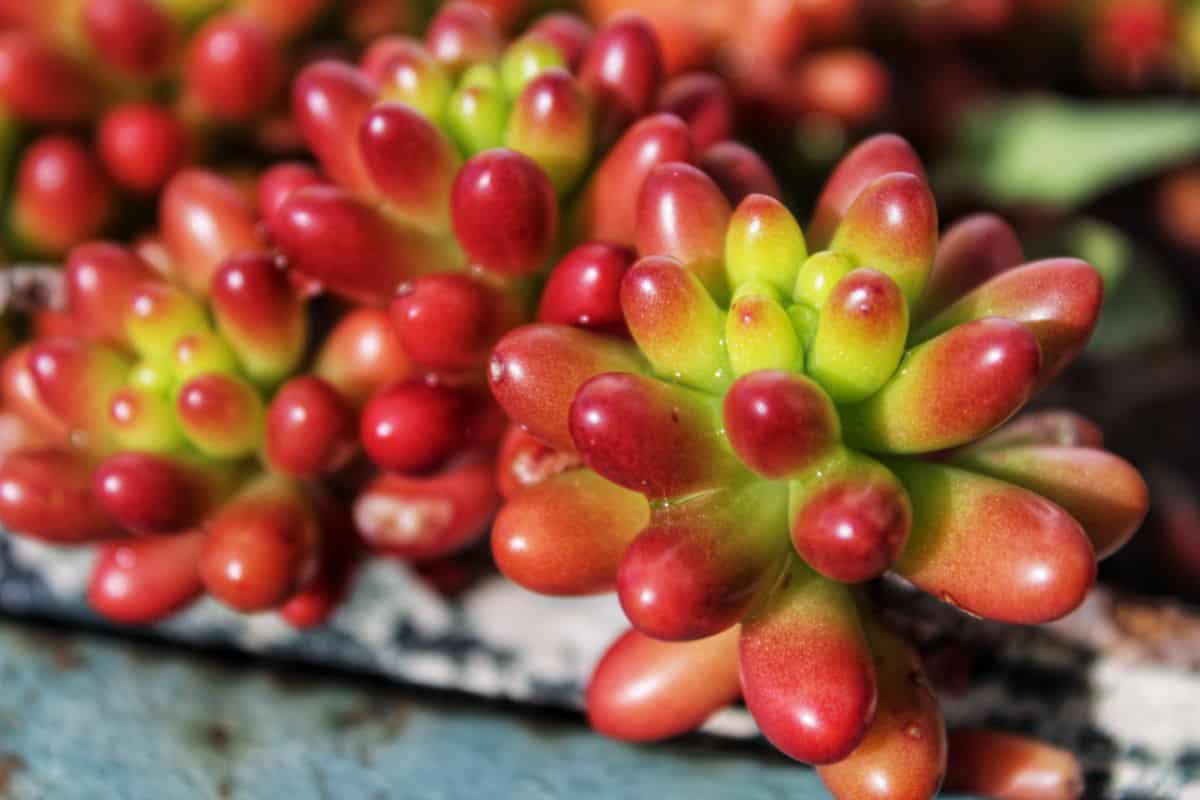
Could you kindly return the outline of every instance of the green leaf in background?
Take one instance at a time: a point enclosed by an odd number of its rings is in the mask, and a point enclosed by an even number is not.
[[[1060,246],[1065,254],[1087,261],[1094,266],[1100,274],[1107,297],[1111,298],[1113,292],[1125,277],[1136,257],[1134,242],[1122,230],[1108,223],[1088,217],[1080,217],[1070,222],[1058,238]]]
[[[1186,311],[1176,289],[1165,276],[1161,267],[1147,252],[1138,248],[1125,232],[1103,221],[1082,217],[1063,225],[1054,236],[1026,242],[1030,258],[1068,255],[1088,261],[1100,272],[1105,288],[1105,302],[1097,326],[1088,346],[1088,352],[1100,356],[1113,356],[1164,343],[1179,335],[1183,330]]]
[[[1106,301],[1096,328],[1088,346],[1088,352],[1100,355],[1115,355],[1161,344],[1180,335],[1184,326],[1185,311],[1177,293],[1156,263],[1142,257],[1138,262],[1106,296]]]
[[[999,205],[1031,204],[1065,210],[1078,207],[1110,188],[1153,173],[1200,154],[1200,108],[1194,104],[1085,102],[1049,97],[1027,97],[985,105],[967,115],[950,157],[937,176],[948,192],[962,192]]]

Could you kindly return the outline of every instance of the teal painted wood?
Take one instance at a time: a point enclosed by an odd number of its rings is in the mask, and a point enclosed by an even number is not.
[[[0,796],[24,800],[190,800],[194,798],[235,798],[239,800],[416,799],[420,800],[650,798],[800,800],[826,796],[813,772],[756,748],[697,737],[659,746],[633,747],[593,736],[578,717],[411,690],[336,674],[306,672],[235,658],[234,662],[154,645],[5,622],[0,628]]]
[[[439,596],[401,564],[380,558],[367,565],[343,608],[321,629],[299,633],[271,614],[241,616],[208,599],[169,621],[129,633],[201,648],[257,654],[281,662],[334,670],[357,671],[404,684],[447,689],[543,707],[580,708],[584,683],[596,658],[626,624],[614,597],[548,598],[526,593],[496,576],[486,577],[455,600]],[[894,596],[885,604],[914,638],[935,656],[953,641],[955,657],[973,664],[967,691],[947,691],[942,698],[949,723],[959,727],[991,727],[1027,733],[1069,749],[1082,759],[1091,796],[1123,800],[1200,800],[1200,745],[1194,720],[1200,719],[1200,675],[1113,655],[1047,628],[1032,630],[970,620],[923,595],[884,585]],[[0,535],[0,614],[35,617],[111,631],[82,602],[93,555],[86,550],[53,548],[28,540]],[[758,743],[760,753],[768,751],[743,708],[732,707],[715,714],[704,729],[710,733]],[[1102,640],[1117,625],[1105,600],[1084,608],[1078,621]],[[0,674],[0,713],[5,685]],[[26,796],[62,797],[54,792]]]

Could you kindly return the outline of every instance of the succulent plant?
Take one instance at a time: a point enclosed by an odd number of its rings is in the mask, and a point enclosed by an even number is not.
[[[719,83],[661,88],[661,61],[654,33],[637,17],[622,18],[594,33],[581,19],[562,13],[544,17],[507,45],[490,17],[472,4],[452,3],[436,15],[423,42],[409,37],[384,37],[367,49],[358,68],[337,60],[317,62],[300,73],[293,90],[298,126],[332,184],[296,187],[267,218],[274,237],[295,268],[344,298],[380,304],[395,300],[395,319],[403,337],[423,363],[460,369],[485,363],[489,344],[532,305],[532,283],[569,244],[590,238],[631,241],[636,189],[648,168],[664,159],[698,161],[722,181],[770,181],[768,170],[751,151],[729,142],[729,99]],[[631,129],[629,125],[655,109],[662,88],[662,107],[700,123],[692,136],[679,120],[644,119]],[[433,342],[424,337],[435,309],[446,328]]]
[[[1146,487],[1133,467],[1101,449],[1092,427],[1069,415],[1037,415],[1004,425],[1080,351],[1095,324],[1102,297],[1100,277],[1086,262],[1063,258],[1025,264],[1016,236],[995,216],[969,218],[938,239],[937,210],[918,158],[902,139],[884,134],[858,145],[833,172],[817,204],[807,237],[787,209],[771,197],[751,194],[732,208],[714,182],[692,166],[674,163],[658,165],[644,181],[637,206],[636,261],[614,290],[633,342],[578,327],[542,323],[516,329],[498,342],[489,371],[494,394],[513,420],[544,445],[570,455],[561,471],[510,498],[496,522],[492,545],[502,571],[525,587],[555,595],[615,590],[633,627],[597,668],[588,702],[593,723],[626,738],[654,738],[688,729],[739,692],[767,738],[791,757],[819,765],[838,796],[856,797],[852,778],[878,768],[909,789],[897,796],[928,796],[937,785],[944,755],[939,711],[921,685],[911,651],[876,622],[864,583],[889,571],[970,614],[1026,625],[1054,620],[1077,607],[1094,580],[1097,558],[1109,554],[1134,532],[1146,511]],[[630,681],[659,672],[693,677],[658,681],[644,696]],[[915,717],[925,731],[911,743],[896,732]],[[652,705],[655,714],[626,713],[628,703]]]
[[[1003,74],[1032,77],[1040,84],[1054,83],[1063,87],[1082,78],[1092,89],[1113,92],[1157,90],[1182,86],[1194,88],[1200,76],[1196,34],[1200,20],[1195,5],[1185,0],[1002,0],[931,5],[914,0],[869,0],[864,13],[884,35],[877,37],[887,50],[887,38],[906,46],[914,43],[961,46],[964,52],[981,40],[1020,46],[1029,61],[1011,58],[1011,50],[991,60]],[[1040,53],[1032,41],[1046,42],[1055,53]]]
[[[398,14],[385,14],[354,6],[332,16],[330,0],[206,0],[196,3],[173,3],[156,0],[53,0],[45,3],[0,3],[0,176],[16,175],[10,195],[4,202],[8,252],[16,257],[61,258],[75,243],[124,230],[142,202],[157,195],[175,172],[190,162],[226,161],[233,155],[253,157],[297,149],[284,89],[318,33],[352,38],[360,16],[371,15],[370,36],[406,29],[418,22],[409,2],[390,3]]]
[[[632,11],[645,16],[663,43],[665,65],[670,75],[686,75],[692,70],[712,68],[729,80],[746,122],[761,130],[807,118],[821,118],[827,128],[831,121],[856,130],[878,119],[886,108],[891,92],[889,69],[868,48],[860,46],[870,5],[862,0],[799,0],[709,3],[700,8],[686,0],[588,0],[583,4],[592,18],[601,22]]]
[[[262,205],[270,234],[294,273],[342,300],[376,309],[386,308],[399,349],[424,374],[401,384],[374,387],[359,394],[361,439],[367,454],[383,470],[411,472],[437,467],[462,446],[464,422],[476,404],[463,402],[464,391],[487,394],[485,368],[492,346],[503,333],[532,317],[545,269],[574,242],[603,237],[609,245],[570,250],[570,258],[584,284],[603,274],[612,279],[629,264],[634,234],[636,190],[653,165],[668,160],[694,160],[735,196],[748,191],[780,191],[766,166],[752,150],[724,139],[728,126],[708,123],[692,131],[675,113],[650,114],[660,90],[661,60],[653,33],[637,18],[620,19],[594,33],[580,18],[561,13],[543,17],[508,45],[490,16],[471,4],[451,3],[436,14],[422,42],[409,37],[385,37],[368,47],[358,68],[338,61],[319,61],[302,71],[293,88],[297,122],[325,175],[298,165],[275,166],[264,178]],[[380,478],[354,503],[358,527],[373,547],[400,553],[427,553],[413,532],[446,516],[423,500],[413,479]],[[548,286],[543,313],[609,315],[613,309],[592,310],[578,280]],[[719,84],[689,94],[689,103],[664,93],[680,113],[728,120]],[[463,538],[485,526],[492,504],[480,504],[477,512],[463,516]],[[503,421],[495,408],[496,436]]]
[[[1003,732],[977,729],[965,729],[952,733],[948,742],[950,755],[945,783],[947,790],[992,797],[1040,796],[1050,798],[1077,798],[1083,796],[1085,788],[1084,777],[1079,764],[1071,753],[1027,738]]]
[[[177,611],[206,591],[242,611],[278,609],[296,624],[310,624],[333,609],[357,552],[348,522],[340,518],[327,492],[304,493],[297,480],[333,474],[355,453],[354,411],[333,384],[314,376],[290,379],[302,370],[310,337],[306,301],[257,236],[255,208],[234,184],[213,173],[189,169],[175,177],[167,187],[162,206],[162,237],[135,248],[102,241],[73,247],[64,268],[68,311],[42,313],[63,320],[7,355],[4,367],[4,407],[23,435],[0,464],[0,484],[7,489],[0,518],[7,529],[58,544],[100,544],[88,597],[99,612],[123,622],[147,622]],[[253,463],[260,452],[270,473]],[[306,436],[303,449],[292,437]]]
[[[1146,487],[1133,467],[1103,449],[1096,427],[1067,411],[1014,416],[1082,351],[1100,312],[1102,283],[1090,265],[1067,257],[1027,263],[1011,227],[991,214],[964,218],[939,236],[938,212],[918,156],[897,136],[872,137],[848,155],[830,177],[806,232],[782,202],[780,186],[756,152],[730,140],[736,110],[765,110],[764,121],[822,113],[859,126],[879,113],[889,82],[879,62],[859,51],[806,52],[807,32],[825,43],[848,33],[858,2],[746,4],[751,37],[730,36],[731,3],[688,16],[689,4],[654,3],[656,28],[670,32],[666,62],[650,25],[621,15],[596,30],[570,12],[545,15],[514,39],[506,32],[530,10],[522,0],[456,1],[439,8],[422,40],[389,34],[371,42],[357,64],[323,59],[305,66],[292,86],[293,120],[283,110],[284,86],[326,1],[220,0],[161,5],[150,0],[86,0],[67,18],[59,1],[30,12],[0,4],[0,170],[15,173],[4,213],[17,252],[66,258],[67,310],[35,314],[33,340],[9,352],[2,373],[0,525],[55,544],[99,546],[88,598],[100,613],[128,624],[159,620],[207,593],[241,612],[276,611],[297,628],[320,624],[338,604],[364,550],[428,565],[477,541],[497,511],[492,547],[501,570],[525,587],[555,596],[615,591],[632,626],[597,665],[586,698],[592,725],[613,737],[647,741],[689,730],[740,696],[769,740],[791,757],[814,764],[836,797],[931,797],[943,780],[948,744],[940,711],[913,648],[880,623],[872,582],[890,573],[973,615],[1028,625],[1054,620],[1077,607],[1094,580],[1097,561],[1122,546],[1146,514]],[[958,735],[950,781],[967,791],[1003,792],[1030,773],[1065,796],[1079,789],[1076,765],[1058,752],[984,731]],[[181,165],[230,131],[268,148],[293,142],[293,127],[319,164],[280,163],[243,182]],[[159,229],[130,246],[90,241],[120,218],[119,196],[161,191]],[[363,0],[349,6],[339,32],[358,42],[412,23],[411,4]],[[1163,2],[1113,0],[1099,18],[1122,44]],[[996,22],[984,9],[941,6],[957,27]],[[734,86],[684,66],[726,66]],[[78,134],[96,122],[92,146]]]
[[[245,185],[201,169],[184,170],[170,180],[161,196],[159,230],[132,248],[108,243],[80,244],[67,258],[68,311],[40,313],[38,337],[8,357],[6,407],[22,434],[0,469],[12,492],[0,518],[15,531],[60,543],[106,542],[90,596],[101,612],[126,621],[147,621],[174,611],[204,590],[241,611],[280,609],[294,624],[314,624],[332,609],[362,541],[372,551],[423,563],[464,548],[484,533],[499,503],[491,459],[505,422],[487,387],[483,367],[494,339],[532,313],[530,272],[560,246],[556,219],[574,202],[580,227],[631,225],[632,207],[589,204],[580,179],[601,150],[592,146],[591,100],[584,104],[584,80],[546,65],[577,61],[599,109],[596,135],[618,135],[656,91],[657,55],[653,37],[634,19],[611,27],[585,48],[590,31],[575,18],[553,15],[504,52],[486,48],[475,66],[455,65],[467,42],[500,42],[489,18],[471,5],[453,4],[433,20],[429,50],[410,39],[382,39],[364,55],[386,90],[411,94],[372,105],[363,118],[361,165],[353,149],[323,150],[338,103],[373,80],[342,63],[318,62],[297,80],[298,118],[326,172],[293,162],[274,165]],[[437,76],[494,72],[497,91],[528,82],[504,131],[543,159],[546,168],[514,149],[492,148],[462,163],[458,147],[418,109]],[[640,179],[657,159],[691,157],[696,141],[677,117],[659,114],[621,136],[592,179],[605,189]],[[749,151],[727,142],[696,155],[733,186],[776,189],[764,165]],[[581,275],[603,267],[606,258],[626,268],[631,251],[616,247],[574,253]],[[631,69],[651,79],[635,99],[625,78]],[[561,313],[587,308],[587,298],[576,294],[556,303]],[[616,60],[616,52],[629,68],[599,75],[596,59]],[[350,512],[346,520],[319,498],[333,491]],[[335,301],[323,303],[320,323],[308,299],[326,289]],[[191,558],[196,569],[162,570],[164,559]],[[302,480],[318,488],[316,505],[296,488]],[[72,479],[48,486],[58,470]],[[48,513],[66,503],[71,514]]]

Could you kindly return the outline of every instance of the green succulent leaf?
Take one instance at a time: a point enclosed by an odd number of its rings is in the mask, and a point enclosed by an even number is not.
[[[965,191],[1000,205],[1035,204],[1064,210],[1077,208],[1108,189],[1155,172],[1200,153],[1200,108],[1176,103],[1154,102],[1105,103],[1072,101],[1061,98],[1029,97],[988,104],[968,114],[959,130],[952,156],[937,177],[948,191]]]

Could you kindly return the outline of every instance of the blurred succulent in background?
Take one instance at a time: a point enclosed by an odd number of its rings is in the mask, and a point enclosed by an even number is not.
[[[878,121],[889,106],[891,91],[890,71],[864,43],[866,4],[859,0],[754,0],[697,4],[679,0],[588,0],[584,5],[594,20],[609,20],[632,10],[648,18],[663,43],[667,74],[684,76],[693,70],[710,69],[727,79],[744,127],[770,139],[789,138],[797,123],[804,133],[796,138],[807,148],[841,147],[849,135]]]
[[[291,123],[286,89],[292,74],[324,40],[355,48],[354,38],[410,29],[421,21],[415,5],[407,2],[334,4],[328,0],[201,0],[192,3],[163,0],[95,0],[34,3],[10,0],[0,5],[0,177],[15,176],[10,194],[3,202],[8,253],[13,257],[61,258],[71,246],[106,232],[131,230],[146,199],[153,198],[177,169],[190,162],[215,162],[295,151],[301,145]]]
[[[298,480],[319,478],[343,467],[355,452],[354,416],[334,385],[315,377],[291,378],[303,369],[311,339],[307,304],[260,239],[253,204],[234,183],[213,173],[187,169],[172,179],[163,196],[160,232],[133,247],[97,241],[72,248],[65,269],[68,310],[38,313],[36,337],[10,352],[4,363],[4,417],[20,435],[9,441],[0,474],[4,497],[0,517],[6,529],[56,544],[100,544],[88,598],[99,613],[123,622],[148,622],[179,610],[205,591],[243,611],[277,609],[295,625],[315,624],[329,612],[340,595],[357,551],[351,530],[326,489],[303,489]]]

